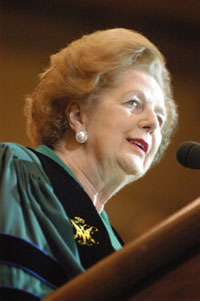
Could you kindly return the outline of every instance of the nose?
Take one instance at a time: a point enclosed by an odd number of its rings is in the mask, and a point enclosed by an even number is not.
[[[153,133],[158,126],[158,121],[157,116],[152,107],[151,106],[147,106],[149,107],[145,109],[141,115],[141,120],[140,118],[139,124],[140,128],[142,128],[147,132],[151,134]]]

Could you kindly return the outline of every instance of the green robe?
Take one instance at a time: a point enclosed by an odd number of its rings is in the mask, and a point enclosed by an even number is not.
[[[15,238],[20,238],[26,242],[31,243],[30,248],[34,249],[38,248],[40,255],[56,261],[52,264],[62,263],[62,268],[67,276],[66,281],[74,277],[85,270],[81,264],[77,245],[75,241],[71,223],[62,205],[55,194],[49,179],[45,172],[39,159],[32,151],[20,145],[9,143],[0,144],[0,232],[3,233],[2,237]],[[12,264],[12,260],[8,262],[5,258],[7,258],[7,254],[1,255],[0,251],[0,286],[15,288],[26,291],[41,298],[49,294],[56,288],[43,278],[21,265]],[[121,245],[113,234],[111,226],[104,210],[100,216],[109,235],[114,249],[119,249]],[[54,152],[45,146],[41,146],[38,150],[48,156],[59,164],[64,165],[62,161],[56,156]],[[18,253],[20,248],[12,244],[12,254]],[[70,173],[69,169],[65,170]],[[23,254],[19,254],[24,258]]]

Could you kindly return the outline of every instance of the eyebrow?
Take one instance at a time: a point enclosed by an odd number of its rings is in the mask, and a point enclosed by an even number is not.
[[[151,103],[152,102],[148,100],[143,92],[144,91],[138,90],[132,90],[130,91],[129,91],[123,94],[122,96],[124,97],[128,97],[130,95],[135,94],[135,95],[143,98],[147,103]],[[156,112],[161,113],[166,119],[167,117],[167,109],[165,105],[165,102],[164,105],[164,109],[163,107],[158,105],[157,107],[156,105]]]
[[[160,106],[156,108],[156,112],[161,113],[165,119],[166,117],[167,119],[167,112],[166,108],[165,110],[161,107]]]
[[[128,96],[132,94],[136,94],[143,97],[144,98],[146,98],[144,94],[144,93],[139,90],[131,90],[127,92],[122,95],[124,97]]]

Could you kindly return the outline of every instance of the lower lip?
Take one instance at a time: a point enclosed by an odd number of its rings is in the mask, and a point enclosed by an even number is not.
[[[128,142],[129,144],[140,152],[140,153],[145,154],[145,151],[139,147],[139,146],[135,144],[130,142],[129,140]]]

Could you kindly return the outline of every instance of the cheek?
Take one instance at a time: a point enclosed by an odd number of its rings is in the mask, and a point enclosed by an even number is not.
[[[152,140],[152,146],[151,150],[146,158],[144,164],[146,172],[149,168],[150,168],[159,149],[161,142],[162,138],[161,134],[159,138],[158,136],[157,138]]]
[[[92,120],[88,125],[88,127],[87,127],[89,132],[91,131],[93,135],[103,137],[107,137],[109,136],[111,140],[113,137],[114,141],[118,135],[123,129],[124,124],[124,120],[120,120],[118,112],[109,112],[105,111],[102,113],[103,112],[99,112],[99,116],[98,114],[95,114],[94,118]]]
[[[148,154],[147,156],[147,160],[149,161],[153,161],[154,158],[160,146],[162,140],[162,136],[160,132],[161,131],[154,133],[154,135],[152,137],[152,144],[151,149]]]
[[[156,134],[152,142],[153,144],[152,151],[154,155],[154,157],[157,152],[160,146],[162,140],[162,136],[160,132],[158,134],[157,132],[157,136]]]

